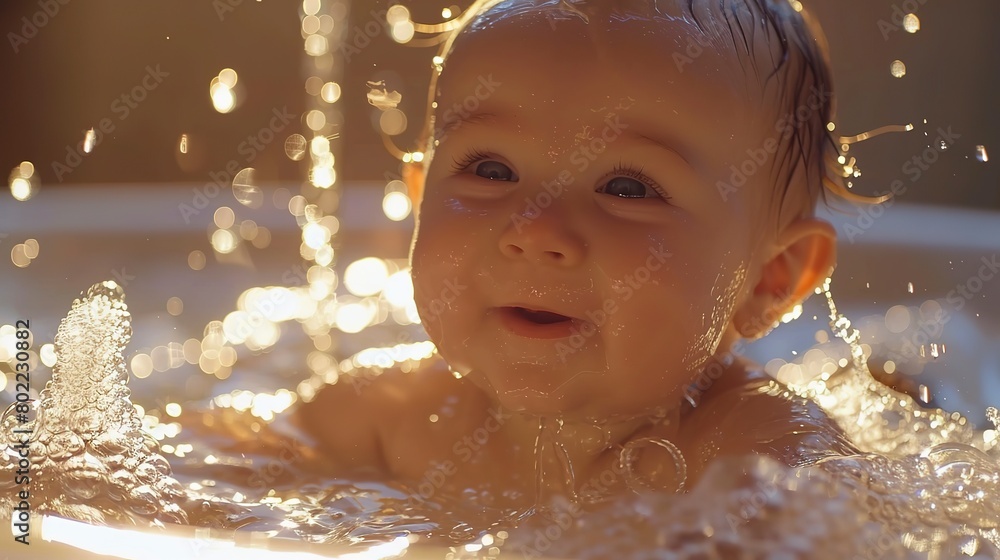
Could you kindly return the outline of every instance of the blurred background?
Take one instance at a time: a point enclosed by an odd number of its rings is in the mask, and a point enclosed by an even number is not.
[[[457,16],[470,3],[357,1],[214,0],[162,2],[41,0],[4,2],[0,9],[0,61],[6,77],[0,105],[0,170],[10,173],[0,197],[0,343],[0,367],[9,374],[0,403],[12,400],[13,323],[20,318],[32,320],[36,392],[44,385],[55,330],[76,295],[95,282],[112,279],[124,286],[135,332],[126,356],[137,402],[157,413],[174,404],[246,389],[259,394],[285,389],[301,394],[336,376],[340,362],[364,347],[425,340],[411,304],[407,304],[406,259],[414,221],[400,180],[400,160],[411,156],[425,111],[437,40],[412,23],[439,23]],[[872,363],[937,404],[981,418],[985,404],[1000,404],[1000,279],[980,277],[984,260],[1000,252],[1000,173],[989,153],[1000,150],[1000,121],[995,102],[1000,75],[991,55],[1000,51],[1000,5],[993,0],[802,0],[826,30],[840,99],[836,130],[847,137],[886,125],[915,125],[911,132],[883,135],[850,148],[863,175],[852,180],[856,193],[882,193],[898,178],[908,187],[891,206],[828,213],[842,239],[833,290],[839,306],[865,334]],[[795,319],[750,349],[779,379],[814,374],[837,360],[823,296],[815,296]],[[278,301],[283,311],[260,311],[265,300]],[[911,176],[915,157],[923,163],[917,181]],[[940,145],[940,129],[955,137]],[[970,295],[950,298],[962,285]]]

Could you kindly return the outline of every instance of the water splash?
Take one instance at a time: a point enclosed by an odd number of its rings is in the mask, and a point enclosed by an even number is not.
[[[74,304],[60,325],[55,340],[57,360],[50,380],[33,403],[35,418],[27,422],[20,422],[11,406],[0,420],[0,467],[3,474],[4,496],[11,495],[19,458],[15,445],[27,444],[31,460],[30,479],[31,506],[35,512],[52,511],[92,523],[115,521],[137,524],[185,523],[188,517],[178,504],[183,495],[179,484],[171,477],[169,464],[158,452],[158,444],[154,438],[143,433],[137,412],[129,399],[126,368],[122,352],[131,337],[130,315],[124,302],[124,291],[112,280],[93,285]],[[13,502],[1,501],[0,517],[10,518]]]

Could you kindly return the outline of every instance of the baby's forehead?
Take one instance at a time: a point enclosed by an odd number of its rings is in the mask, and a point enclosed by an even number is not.
[[[506,118],[489,123],[497,127],[515,120],[529,131],[549,126],[582,138],[602,127],[606,119],[617,115],[637,128],[668,134],[695,127],[724,133],[728,124],[753,118],[756,110],[738,60],[717,49],[705,48],[691,64],[678,64],[673,53],[700,32],[692,23],[679,19],[651,21],[636,20],[599,22],[565,19],[551,25],[542,11],[522,11],[518,17],[507,16],[489,25],[468,28],[456,41],[438,82],[436,118],[438,129],[466,114],[487,113]]]
[[[679,4],[716,4],[689,0],[613,0],[591,3],[559,1],[507,0],[492,7],[471,20],[459,34],[445,60],[445,66],[479,65],[479,71],[484,72],[505,59],[514,61],[526,69],[553,62],[560,67],[568,66],[577,70],[579,79],[600,80],[659,79],[658,87],[667,88],[679,81],[726,80],[748,100],[760,105],[764,94],[762,87],[781,59],[780,47],[765,29],[753,29],[761,22],[749,8],[739,9],[744,1],[718,4],[734,4],[727,10],[709,10],[698,17],[681,9]]]

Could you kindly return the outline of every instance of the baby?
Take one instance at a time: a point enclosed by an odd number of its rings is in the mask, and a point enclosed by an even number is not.
[[[823,38],[790,0],[510,0],[474,6],[442,50],[442,63],[432,85],[424,161],[408,164],[405,177],[418,210],[410,257],[415,298],[424,328],[439,352],[412,372],[394,367],[357,392],[345,375],[295,412],[294,422],[314,434],[339,472],[371,470],[400,480],[427,480],[429,471],[449,487],[486,489],[499,500],[530,502],[541,492],[595,501],[638,485],[676,491],[692,487],[709,461],[722,455],[767,454],[793,466],[854,449],[815,404],[795,397],[741,355],[744,342],[762,336],[829,277],[835,266],[836,233],[813,213],[826,188],[844,194],[836,164],[838,147],[827,129],[835,111]]]

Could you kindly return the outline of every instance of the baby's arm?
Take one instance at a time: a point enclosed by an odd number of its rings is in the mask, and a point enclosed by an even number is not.
[[[363,470],[374,470],[386,474],[389,470],[383,455],[380,424],[387,413],[380,392],[374,383],[367,387],[342,378],[338,383],[322,387],[311,402],[300,404],[292,413],[291,422],[314,437],[319,443],[321,451],[335,472],[349,472]]]

